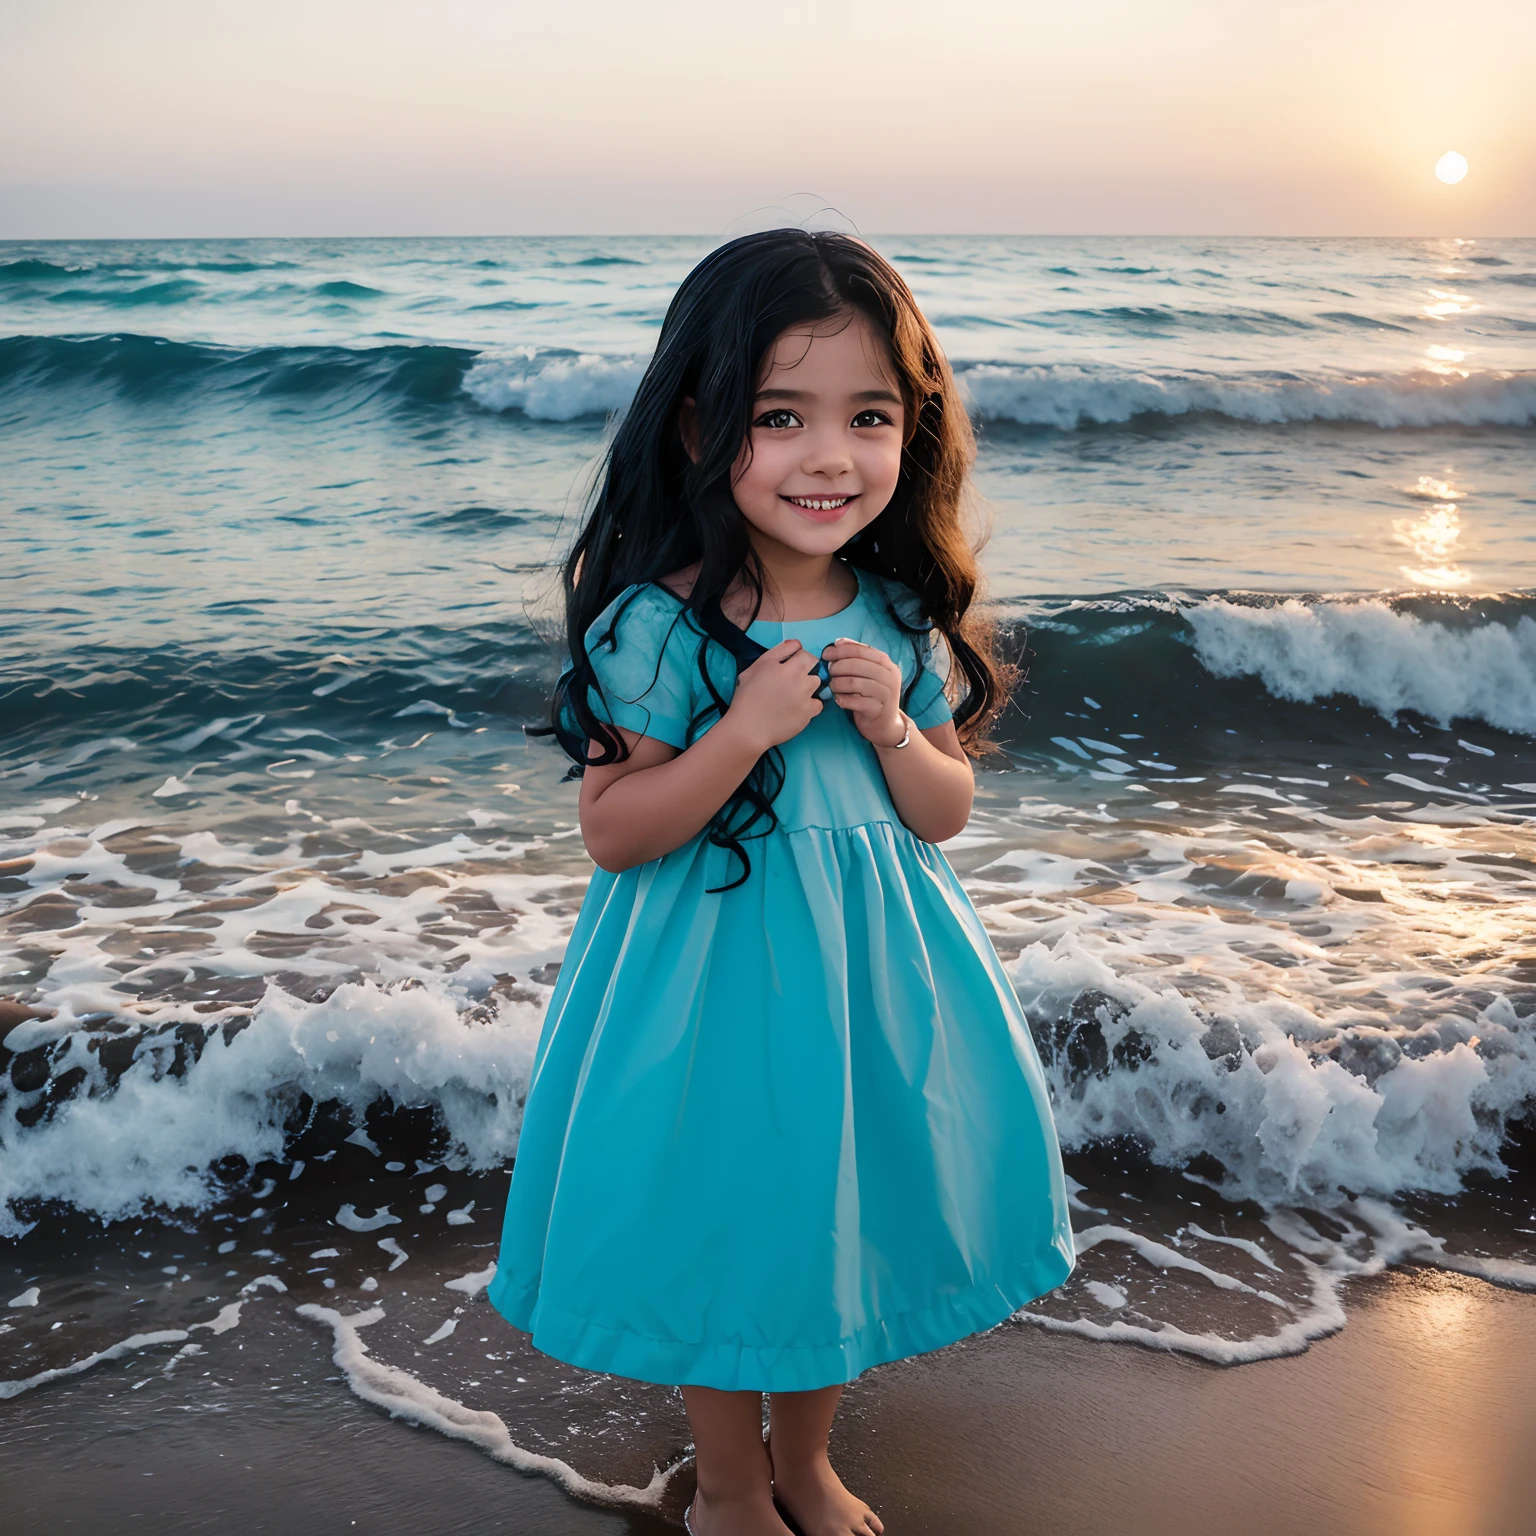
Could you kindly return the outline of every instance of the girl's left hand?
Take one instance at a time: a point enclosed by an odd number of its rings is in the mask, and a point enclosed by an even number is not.
[[[834,702],[851,716],[861,735],[877,747],[894,748],[906,735],[907,725],[900,708],[902,676],[899,666],[882,651],[858,641],[841,638],[824,649],[821,656],[827,663]]]

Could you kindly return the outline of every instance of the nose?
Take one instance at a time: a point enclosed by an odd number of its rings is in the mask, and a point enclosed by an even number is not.
[[[802,469],[807,474],[833,479],[852,471],[854,464],[847,433],[839,427],[827,425],[805,434],[801,465]]]

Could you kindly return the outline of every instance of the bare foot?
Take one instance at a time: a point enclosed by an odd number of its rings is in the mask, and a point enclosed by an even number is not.
[[[702,1491],[697,1493],[688,1513],[693,1536],[792,1536],[788,1528],[779,1517],[774,1507],[771,1494],[765,1489],[737,1498],[706,1498]]]
[[[880,1536],[884,1525],[870,1507],[847,1490],[826,1458],[822,1457],[808,1464],[774,1469],[774,1494],[807,1536]]]

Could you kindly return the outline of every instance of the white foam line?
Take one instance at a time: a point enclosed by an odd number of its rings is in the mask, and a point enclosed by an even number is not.
[[[1119,1242],[1131,1247],[1147,1262],[1160,1269],[1179,1269],[1198,1274],[1220,1288],[1255,1295],[1282,1306],[1287,1305],[1268,1293],[1259,1291],[1238,1278],[1213,1269],[1167,1246],[1128,1229],[1105,1225],[1099,1225],[1074,1234],[1074,1245],[1079,1255],[1105,1241]]]
[[[1536,1266],[1512,1260],[1506,1260],[1483,1256],[1439,1253],[1429,1261],[1434,1267],[1473,1276],[1503,1287],[1536,1292]]]
[[[1419,1262],[1429,1267],[1469,1275],[1506,1288],[1536,1291],[1536,1266],[1520,1261],[1478,1255],[1446,1253],[1445,1240],[1405,1221],[1385,1202],[1359,1198],[1351,1207],[1374,1230],[1373,1242],[1384,1263]]]
[[[1303,1353],[1313,1341],[1341,1330],[1347,1321],[1337,1293],[1338,1280],[1317,1266],[1306,1264],[1313,1274],[1312,1310],[1271,1334],[1233,1341],[1214,1334],[1195,1334],[1168,1324],[1153,1329],[1118,1320],[1103,1325],[1086,1319],[1061,1319],[1026,1310],[1014,1314],[1014,1320],[1032,1324],[1052,1332],[1075,1334],[1095,1341],[1133,1343],[1168,1352],[1186,1354],[1224,1365],[1246,1364]]]
[[[239,1324],[243,1302],[237,1301],[225,1305],[213,1319],[189,1325],[187,1329],[163,1330],[135,1335],[65,1366],[42,1371],[30,1377],[0,1382],[0,1400],[6,1400],[53,1381],[82,1373],[102,1363],[163,1344],[187,1342],[192,1331],[205,1330],[216,1336],[228,1332]],[[275,1283],[278,1290],[286,1288],[267,1275],[245,1287],[245,1292],[263,1283]],[[171,1364],[194,1350],[194,1345],[179,1351]]]
[[[1248,1253],[1258,1261],[1273,1271],[1280,1272],[1280,1267],[1268,1253],[1258,1244],[1250,1240],[1246,1239],[1211,1233],[1192,1223],[1187,1229],[1190,1234],[1202,1240],[1228,1245]]]
[[[1313,1257],[1298,1260],[1312,1277],[1311,1310],[1271,1334],[1235,1341],[1214,1334],[1192,1333],[1172,1325],[1148,1327],[1116,1319],[1106,1325],[1086,1319],[1060,1319],[1023,1309],[1014,1320],[1100,1342],[1131,1343],[1232,1366],[1302,1353],[1315,1340],[1342,1330],[1347,1318],[1338,1294],[1344,1279],[1377,1275],[1396,1262],[1418,1262],[1516,1289],[1536,1291],[1536,1265],[1481,1256],[1444,1253],[1444,1240],[1408,1223],[1382,1201],[1358,1200],[1346,1207],[1362,1218],[1370,1231],[1344,1223],[1344,1241],[1328,1240],[1296,1211],[1274,1211],[1265,1222],[1293,1250]],[[1124,1242],[1155,1267],[1193,1272],[1223,1288],[1244,1291],[1282,1308],[1290,1305],[1279,1298],[1212,1269],[1134,1231],[1102,1224],[1074,1235],[1079,1254],[1106,1241]],[[1281,1268],[1257,1242],[1217,1234],[1191,1224],[1191,1236],[1236,1247],[1278,1273]],[[490,1281],[495,1265],[447,1285],[473,1295]],[[1366,1258],[1355,1258],[1344,1245],[1355,1237],[1369,1240],[1373,1249]]]
[[[676,1467],[656,1471],[646,1488],[602,1483],[586,1478],[562,1460],[517,1446],[500,1416],[488,1411],[477,1411],[443,1395],[404,1370],[372,1360],[358,1330],[384,1318],[380,1307],[345,1318],[334,1309],[307,1303],[297,1308],[298,1315],[332,1328],[334,1339],[333,1361],[345,1375],[355,1395],[401,1419],[475,1445],[491,1457],[518,1470],[548,1476],[575,1495],[601,1503],[658,1507]]]
[[[0,1400],[9,1399],[49,1382],[82,1373],[103,1362],[114,1360],[143,1349],[163,1344],[185,1342],[189,1336],[187,1330],[164,1330],[155,1332],[133,1335],[107,1348],[68,1365],[39,1372],[31,1377],[0,1382]]]

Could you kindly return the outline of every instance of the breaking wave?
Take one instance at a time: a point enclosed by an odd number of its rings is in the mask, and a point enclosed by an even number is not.
[[[1003,648],[1028,662],[1028,681],[998,725],[999,740],[1014,752],[1055,754],[1054,741],[1105,736],[1091,721],[1134,718],[1144,746],[1180,763],[1208,762],[1222,744],[1314,756],[1320,730],[1345,754],[1369,752],[1383,721],[1403,720],[1479,738],[1475,751],[1498,756],[1505,779],[1536,777],[1523,744],[1512,757],[1498,735],[1536,738],[1536,598],[1520,594],[1473,600],[1349,598],[1305,600],[1226,593],[1195,597],[1143,594],[1037,605],[1003,622]],[[320,761],[350,749],[340,744],[407,731],[403,718],[430,713],[456,728],[541,722],[561,659],[555,646],[524,625],[386,631],[338,651],[339,635],[273,648],[81,648],[0,664],[0,700],[13,730],[0,769],[22,770],[34,784],[72,773],[90,742],[126,741],[135,749],[134,772],[185,775],[191,766],[215,753],[255,754],[264,741],[278,757],[307,735],[306,756]],[[1105,757],[1100,743],[1070,746],[1065,765]]]
[[[81,337],[15,336],[0,340],[0,396],[47,387],[70,389],[108,383],[121,394],[149,399],[207,389],[234,395],[387,400],[444,408],[465,404],[557,423],[611,415],[627,407],[647,363],[645,356],[529,346],[489,354],[462,347],[420,344],[243,348],[124,333]],[[980,362],[957,366],[957,377],[979,419],[1067,431],[1152,416],[1179,418],[1204,414],[1259,425],[1329,422],[1396,428],[1471,426],[1529,427],[1536,423],[1536,372],[1489,372],[1461,376],[1422,372],[1377,375],[1211,374],[1123,371],[1066,365],[1028,366]],[[123,302],[143,306],[172,301],[172,283],[136,288]],[[367,296],[357,284],[330,284],[326,289]]]
[[[366,1137],[367,1111],[377,1105],[427,1109],[433,1149],[468,1167],[490,1167],[513,1155],[542,1012],[530,1002],[496,998],[474,1004],[460,979],[453,985],[403,991],[363,982],[342,985],[321,1003],[308,1003],[274,987],[253,1010],[227,1009],[210,1019],[100,1021],[94,1028],[66,1012],[62,1021],[13,1027],[0,1051],[11,1080],[0,1094],[0,1236],[18,1236],[27,1224],[14,1213],[32,1201],[60,1200],[109,1220],[161,1209],[202,1209],[214,1202],[233,1173],[290,1156],[307,1132],[318,1151],[331,1150],[349,1134]],[[220,963],[240,963],[231,952]]]
[[[1501,1152],[1510,1126],[1536,1097],[1536,1019],[1527,996],[1523,1017],[1507,994],[1492,997],[1480,1009],[1466,997],[1430,1018],[1405,1010],[1331,1007],[1281,994],[1255,1000],[1234,986],[1228,995],[1199,999],[1142,978],[1117,974],[1099,934],[1029,946],[1012,969],[1052,1083],[1058,1131],[1068,1149],[1116,1138],[1134,1139],[1162,1165],[1204,1167],[1228,1194],[1272,1204],[1335,1205],[1344,1195],[1395,1195],[1411,1190],[1456,1194],[1471,1173],[1504,1174]]]
[[[1478,720],[1507,732],[1536,735],[1536,619],[1523,612],[1511,622],[1487,622],[1456,628],[1398,611],[1380,599],[1307,604],[1293,599],[1269,606],[1250,606],[1214,599],[1187,610],[1198,660],[1216,677],[1257,676],[1274,697],[1305,703],[1346,694],[1389,719],[1410,711],[1446,728],[1455,720]]]
[[[957,369],[957,375],[980,418],[1069,431],[1085,426],[1124,423],[1141,416],[1181,417],[1202,413],[1263,425],[1328,421],[1394,428],[1477,426],[1529,427],[1536,423],[1536,372],[1492,372],[1448,376],[1426,371],[1376,375],[1218,374],[1130,372],[1065,365],[1014,366],[982,362]]]
[[[586,416],[611,414],[628,406],[646,366],[646,359],[525,348],[510,356],[477,361],[464,377],[464,392],[485,408],[497,411],[515,409],[532,418],[563,422]]]

